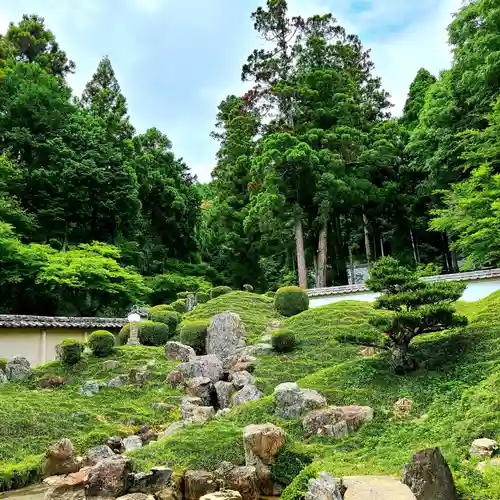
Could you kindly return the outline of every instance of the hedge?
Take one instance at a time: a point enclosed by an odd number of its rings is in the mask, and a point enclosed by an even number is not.
[[[70,338],[66,338],[59,344],[55,348],[57,357],[63,364],[68,365],[73,365],[77,364],[80,360],[84,349],[84,344],[78,340]]]

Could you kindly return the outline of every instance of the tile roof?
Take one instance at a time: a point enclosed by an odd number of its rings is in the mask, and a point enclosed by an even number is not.
[[[120,328],[128,322],[126,318],[106,318],[84,317],[54,317],[42,316],[20,315],[0,315],[0,328],[90,328]]]

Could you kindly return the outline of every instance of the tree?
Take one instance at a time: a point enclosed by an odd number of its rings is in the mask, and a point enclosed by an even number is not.
[[[386,346],[391,352],[391,364],[396,373],[403,373],[415,369],[416,364],[408,352],[411,341],[417,336],[468,324],[466,317],[457,315],[452,304],[461,297],[465,288],[465,284],[458,282],[428,283],[420,280],[415,273],[400,265],[398,261],[391,257],[383,257],[371,269],[370,278],[366,284],[371,291],[381,293],[375,303],[376,308],[391,311],[391,315],[378,317],[372,320],[372,324],[382,328],[386,338]]]
[[[415,78],[411,84],[406,102],[403,110],[403,114],[400,121],[406,127],[410,130],[413,130],[418,123],[420,113],[425,103],[426,94],[430,87],[437,81],[436,77],[427,70],[423,68],[420,68]]]

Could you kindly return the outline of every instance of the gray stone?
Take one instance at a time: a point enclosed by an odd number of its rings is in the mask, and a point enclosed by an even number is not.
[[[197,500],[204,497],[204,495],[215,492],[217,491],[218,487],[213,473],[206,471],[187,471],[184,476],[185,494],[185,500]]]
[[[69,439],[63,438],[50,448],[46,453],[43,468],[43,472],[45,476],[50,476],[73,473],[78,471],[80,467],[76,456],[73,444]]]
[[[263,397],[263,394],[258,390],[256,386],[252,385],[246,385],[239,391],[234,395],[233,399],[233,403],[235,406],[247,403],[247,402],[259,399]]]
[[[216,412],[215,417],[216,418],[220,418],[226,416],[229,412],[230,414],[231,409],[230,408],[226,408],[224,409],[220,409]]]
[[[340,485],[329,473],[321,472],[316,479],[310,479],[304,500],[342,500]]]
[[[188,294],[186,298],[186,310],[187,312],[191,312],[195,308],[197,304],[195,295],[193,294]]]
[[[221,360],[215,355],[206,355],[204,356],[200,356],[193,360],[192,361],[180,364],[177,369],[184,374],[185,378],[207,377],[214,383],[223,378],[223,366]]]
[[[111,498],[116,498],[126,494],[129,488],[130,482],[130,475],[132,472],[132,464],[129,458],[120,457],[116,459],[112,458],[103,460],[90,469],[85,488],[86,498],[98,497]]]
[[[240,389],[247,385],[253,385],[255,381],[254,377],[250,373],[246,371],[240,371],[238,372],[230,373],[229,377],[229,381],[233,383],[234,387],[239,390]]]
[[[218,404],[220,409],[226,409],[230,407],[231,397],[234,391],[234,388],[232,382],[219,381],[215,383],[215,392],[216,390]]]
[[[45,479],[44,483],[49,486],[49,490],[45,494],[44,500],[85,500],[85,492],[84,488],[90,471],[89,467],[83,468],[76,472],[65,475],[53,476]],[[32,499],[33,495],[30,494],[25,497],[27,499]],[[36,494],[34,496],[35,499],[39,498]]]
[[[430,448],[419,452],[414,455],[410,464],[405,465],[403,472],[403,483],[407,485],[418,500],[457,500],[457,495],[452,474],[439,448]]]
[[[166,381],[167,385],[171,388],[176,389],[182,388],[184,386],[184,382],[186,378],[186,377],[185,373],[180,370],[172,370],[168,375]]]
[[[202,406],[202,399],[195,397],[191,397],[189,398],[183,398],[181,401],[181,415],[182,419],[188,422],[193,423],[204,423],[211,419],[215,416],[215,409],[211,406]]]
[[[88,450],[85,456],[82,461],[82,465],[86,467],[90,467],[95,465],[99,462],[105,459],[110,458],[116,458],[120,455],[116,455],[114,451],[110,447],[106,445],[101,445],[95,447]]]
[[[416,498],[408,487],[394,477],[374,476],[351,476],[342,478],[342,483],[346,490],[344,496],[344,500],[416,500]]]
[[[253,372],[256,366],[257,362],[257,358],[249,354],[246,348],[237,352],[224,360],[224,371],[231,373],[243,371]]]
[[[165,346],[165,355],[167,359],[179,361],[186,362],[196,359],[196,354],[193,348],[176,341],[168,341]]]
[[[100,389],[100,386],[98,382],[94,381],[85,381],[81,386],[79,389],[79,393],[85,396],[93,396],[93,395],[98,393]]]
[[[185,422],[181,421],[177,421],[179,422],[174,422],[170,424],[162,431],[158,434],[158,440],[164,439],[170,436],[185,426]]]
[[[7,383],[8,381],[7,377],[2,369],[0,369],[0,385]]]
[[[132,435],[127,437],[123,440],[123,444],[125,451],[126,452],[136,450],[142,448],[143,445],[141,437],[136,435]]]
[[[215,354],[223,361],[235,353],[239,349],[245,346],[245,328],[240,318],[237,314],[230,312],[223,312],[212,317],[210,324],[207,330],[206,347],[207,354]]]
[[[337,438],[343,437],[358,430],[362,424],[373,419],[373,410],[371,407],[359,406],[351,406],[339,407],[331,406],[329,407],[312,411],[306,414],[303,420],[303,426],[304,430],[308,436],[318,435],[331,436]]]
[[[5,373],[8,380],[14,382],[20,382],[25,380],[32,376],[32,371],[31,366],[28,360],[21,356],[16,356],[8,361],[6,366]]]
[[[276,415],[281,418],[288,419],[298,418],[309,410],[324,407],[327,403],[326,399],[316,391],[309,389],[300,389],[296,383],[284,383],[277,386],[274,391],[274,398],[276,405]]]
[[[473,441],[469,451],[470,456],[475,457],[481,459],[487,458],[491,458],[494,452],[498,448],[498,443],[494,440],[486,438],[481,438]]]
[[[123,452],[124,450],[123,441],[121,437],[119,436],[113,436],[109,438],[108,437],[107,444],[111,449],[114,452],[119,454]]]
[[[147,369],[131,369],[129,373],[129,377],[130,383],[134,384],[140,387],[142,387],[146,382],[149,377],[150,373]]]
[[[171,482],[173,473],[172,469],[165,467],[154,467],[148,472],[142,472],[131,474],[130,481],[131,481],[130,492],[153,493],[161,490],[169,486]]]
[[[110,359],[105,361],[102,364],[102,369],[106,371],[111,371],[116,369],[120,364],[119,362],[115,360]]]
[[[215,472],[217,478],[222,481],[223,487],[240,493],[243,500],[259,500],[260,495],[257,478],[256,468],[252,466],[235,466],[228,462],[222,462]]]
[[[151,407],[152,409],[161,410],[165,412],[169,412],[173,410],[174,408],[174,406],[166,403],[160,402],[155,402],[151,404]]]
[[[115,500],[155,500],[153,495],[150,495],[142,493],[132,493],[125,495],[118,498]]]
[[[198,500],[241,500],[243,498],[239,492],[232,490],[226,490],[212,493],[203,496]]]
[[[105,386],[109,388],[117,388],[129,384],[129,377],[126,375],[119,375],[115,377],[106,382]]]
[[[258,343],[251,346],[249,351],[251,355],[256,356],[264,356],[269,355],[273,353],[273,348],[271,344],[270,343],[266,343],[260,342],[262,343]]]
[[[212,398],[212,394],[214,390],[214,386],[210,378],[206,377],[194,377],[196,378],[187,379],[185,383],[185,387],[186,391],[190,396],[199,398],[202,400],[202,404],[208,406],[211,404]]]

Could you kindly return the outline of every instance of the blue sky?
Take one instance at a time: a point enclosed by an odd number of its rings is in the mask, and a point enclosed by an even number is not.
[[[247,56],[260,42],[255,36],[249,14],[266,0],[0,0],[0,33],[5,31],[9,21],[18,21],[23,13],[36,13],[44,17],[47,25],[55,34],[61,46],[76,63],[76,73],[69,81],[78,95],[94,71],[101,57],[109,55],[128,103],[132,122],[140,132],[153,125],[166,133],[172,141],[176,155],[182,156],[201,181],[209,181],[218,144],[208,135],[213,130],[217,105],[229,93],[243,94],[247,87],[240,82],[240,70]],[[435,73],[449,66],[450,56],[446,41],[446,27],[461,4],[460,0],[288,0],[292,14],[311,15],[317,13],[332,12],[342,25],[360,36],[365,46],[371,48],[377,74],[382,77],[384,86],[391,94],[395,113],[399,112],[404,103],[409,85],[419,68],[423,66]]]

